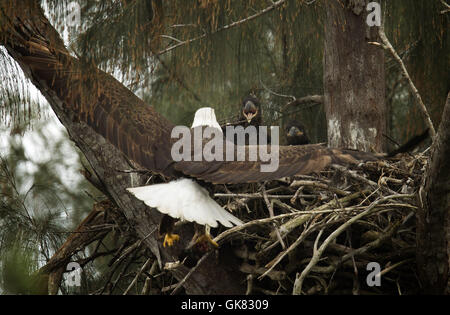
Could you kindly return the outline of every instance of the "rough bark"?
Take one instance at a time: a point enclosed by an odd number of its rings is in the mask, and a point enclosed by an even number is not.
[[[109,196],[123,213],[138,235],[161,263],[177,260],[182,251],[186,246],[193,234],[192,226],[186,224],[177,231],[183,240],[173,248],[162,248],[158,235],[158,226],[161,216],[159,212],[146,206],[129,195],[124,188],[144,183],[145,177],[138,174],[131,175],[122,171],[131,169],[129,160],[115,147],[85,123],[79,121],[73,110],[70,87],[77,87],[87,91],[92,91],[92,81],[70,82],[74,77],[66,74],[80,66],[80,60],[70,57],[58,33],[49,23],[36,1],[26,0],[17,3],[6,0],[0,0],[0,44],[4,45],[11,56],[15,59],[32,82],[46,98],[61,122],[67,130],[71,139],[81,150],[97,175]],[[238,268],[227,260],[216,259],[214,255],[209,256],[184,284],[187,294],[220,294],[243,293],[241,277],[234,271]],[[56,61],[66,67],[53,74],[58,82],[69,81],[56,87],[46,76],[53,65],[48,64],[48,71],[42,69],[42,61],[34,55],[33,43],[45,40]],[[116,88],[126,93],[130,93],[127,88],[105,73],[95,78],[95,85],[101,86],[104,79],[113,80]],[[172,272],[176,279],[182,280],[190,268],[181,266]],[[89,96],[91,102],[104,102],[100,94]],[[225,247],[219,255],[227,256]],[[143,101],[133,95],[136,103]],[[93,67],[93,72],[102,72]]]
[[[377,27],[369,27],[366,22],[366,5],[368,1],[360,0],[354,0],[338,1],[333,0],[326,2],[327,18],[325,24],[324,77],[324,103],[328,125],[328,145],[332,147],[344,147],[367,151],[385,152],[383,135],[386,131],[385,80],[384,61],[384,52],[367,43],[378,40]]]
[[[450,94],[449,92],[446,102],[439,129],[433,145],[428,167],[425,173],[423,188],[420,193],[420,201],[421,206],[417,213],[417,263],[418,273],[422,287],[422,292],[426,294],[437,294],[450,293],[449,281],[450,257],[450,145]]]

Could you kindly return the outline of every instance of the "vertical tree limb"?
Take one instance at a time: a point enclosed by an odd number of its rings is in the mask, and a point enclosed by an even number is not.
[[[386,121],[387,109],[385,99],[385,83],[384,52],[367,43],[378,39],[377,27],[371,27],[366,24],[365,0],[354,0],[338,1],[332,0],[327,2],[327,17],[325,23],[324,75],[323,79],[324,87],[324,104],[328,126],[328,145],[332,147],[343,147],[366,151],[384,152],[385,140],[383,136],[386,132]]]
[[[422,286],[422,292],[426,294],[442,294],[446,291],[450,293],[449,285],[450,245],[450,126],[450,92],[447,96],[446,103],[438,132],[433,144],[428,166],[424,178],[424,183],[420,190],[420,206],[416,216],[417,224],[417,261],[418,273]]]

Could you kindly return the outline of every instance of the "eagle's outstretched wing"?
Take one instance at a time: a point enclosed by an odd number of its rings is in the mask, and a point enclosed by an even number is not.
[[[174,168],[187,176],[216,184],[230,184],[245,183],[272,180],[295,175],[308,174],[321,171],[331,164],[338,164],[343,165],[356,164],[362,161],[374,160],[377,158],[373,154],[358,151],[337,149],[331,149],[319,144],[310,144],[312,145],[292,146],[279,146],[279,161],[278,168],[272,172],[261,172],[261,165],[267,164],[267,162],[257,161],[218,161],[208,162],[182,161],[175,163]],[[248,145],[245,150],[248,152]]]

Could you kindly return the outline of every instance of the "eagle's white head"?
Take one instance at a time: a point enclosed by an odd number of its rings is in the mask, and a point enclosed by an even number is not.
[[[217,121],[214,109],[209,107],[205,107],[198,109],[195,114],[195,115],[191,128],[193,128],[201,126],[206,126],[216,128],[221,131],[221,127]]]

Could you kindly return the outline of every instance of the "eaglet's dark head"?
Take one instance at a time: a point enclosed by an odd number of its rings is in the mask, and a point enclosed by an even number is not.
[[[292,122],[287,125],[286,129],[286,137],[288,145],[301,145],[308,144],[311,142],[310,141],[307,135],[304,126],[300,123],[296,122]]]
[[[252,96],[248,96],[243,100],[242,104],[241,113],[242,119],[246,124],[255,125],[257,126],[261,124],[261,108],[260,103],[258,99]]]

